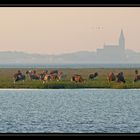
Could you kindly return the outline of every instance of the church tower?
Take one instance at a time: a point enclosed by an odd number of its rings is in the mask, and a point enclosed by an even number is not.
[[[124,50],[125,50],[125,40],[123,32],[123,31],[122,29],[120,34],[119,41],[119,47]]]

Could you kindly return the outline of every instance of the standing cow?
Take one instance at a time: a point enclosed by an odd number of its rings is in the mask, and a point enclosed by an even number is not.
[[[140,80],[140,75],[138,75],[138,70],[135,70],[135,75],[134,82],[136,82]]]
[[[108,80],[109,82],[114,81],[116,81],[116,77],[114,73],[112,72],[110,72],[108,76]]]
[[[89,77],[90,80],[95,80],[97,78],[98,74],[96,71],[94,74],[90,74]]]
[[[118,73],[116,77],[117,77],[117,82],[121,83],[120,82],[126,83],[124,82],[126,82],[124,78],[123,72],[119,72],[121,73]]]
[[[14,79],[14,83],[18,81],[23,81],[24,82],[26,78],[24,74],[23,75],[19,69],[18,72],[14,74],[13,79]]]

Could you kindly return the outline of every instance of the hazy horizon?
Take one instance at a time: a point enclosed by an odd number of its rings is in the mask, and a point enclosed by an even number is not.
[[[139,42],[140,30],[139,26],[140,24],[140,19],[138,18],[140,14],[140,7],[41,7],[1,7],[0,10],[1,23],[0,30],[0,39],[1,37],[0,46],[0,51],[15,51],[31,53],[48,54],[63,54],[77,52],[82,51],[86,51],[95,52],[97,48],[103,48],[103,44],[118,44],[118,40],[120,33],[121,29],[123,29],[126,45],[125,43],[125,48],[140,52],[140,40]]]

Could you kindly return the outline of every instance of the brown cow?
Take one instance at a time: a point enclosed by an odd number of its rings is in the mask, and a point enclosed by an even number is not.
[[[134,82],[136,82],[140,80],[140,75],[138,75],[138,70],[135,70],[135,75]]]
[[[59,76],[56,74],[50,74],[50,76],[51,80],[55,80],[59,81]]]
[[[43,83],[51,80],[52,81],[57,80],[55,81],[59,81],[67,77],[66,76],[66,75],[63,74],[63,72],[56,70],[54,70],[49,73],[51,74],[48,74],[48,71],[45,75],[43,74],[40,76],[43,78],[41,78],[43,81]]]
[[[51,80],[51,76],[48,74],[46,74],[42,80],[43,80],[43,83],[47,82]]]
[[[108,81],[110,82],[111,81],[115,81],[116,79],[115,74],[112,72],[110,72],[108,76]]]
[[[59,70],[58,75],[59,80],[65,80],[67,76],[65,73],[64,75],[62,71],[60,71]]]
[[[27,69],[26,74],[29,75],[30,80],[40,80],[40,75],[36,73],[35,69],[33,72],[33,70],[29,70],[29,72]]]
[[[84,82],[84,80],[81,75],[76,74],[72,76],[71,81],[75,81],[76,83],[79,82]]]
[[[46,74],[43,79],[43,83],[50,81],[54,81],[55,80],[59,81],[59,79],[58,75],[54,74]]]
[[[140,81],[140,75],[136,75],[134,79],[134,82]]]

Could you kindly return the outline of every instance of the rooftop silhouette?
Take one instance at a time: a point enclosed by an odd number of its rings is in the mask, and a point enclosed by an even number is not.
[[[125,38],[123,32],[123,31],[122,29],[118,40],[118,45],[104,45],[103,49],[97,49],[96,51],[98,59],[98,60],[102,61],[103,59],[103,61],[114,62],[118,61],[122,60],[120,61],[124,61],[126,60],[125,49]]]

